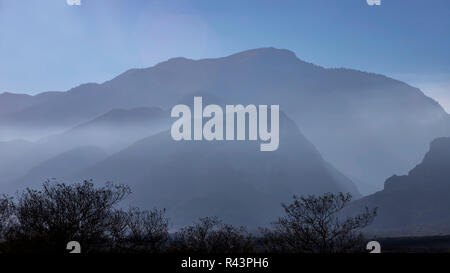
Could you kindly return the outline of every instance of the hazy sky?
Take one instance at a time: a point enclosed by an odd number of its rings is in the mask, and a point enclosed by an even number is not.
[[[192,58],[219,57],[252,48],[271,46],[293,50],[301,59],[327,67],[346,67],[385,74],[408,82],[423,89],[425,93],[438,100],[446,109],[450,111],[450,0],[382,0],[382,6],[368,6],[365,0],[281,0],[274,1],[253,0],[156,1],[144,0],[82,0],[81,6],[68,6],[65,0],[0,0],[0,92],[7,91],[33,94],[50,90],[66,90],[86,81],[103,82],[130,68],[151,66],[170,57],[182,56]]]

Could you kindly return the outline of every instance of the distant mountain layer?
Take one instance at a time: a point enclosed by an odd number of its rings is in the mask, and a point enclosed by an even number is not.
[[[355,212],[365,206],[372,207],[378,207],[378,215],[373,224],[369,227],[369,231],[375,231],[379,234],[394,235],[426,235],[444,233],[450,232],[450,216],[449,212],[450,204],[450,138],[440,138],[431,142],[430,148],[421,162],[406,175],[399,176],[395,175],[386,180],[385,185],[383,190],[354,202],[348,212]]]
[[[122,127],[143,126],[147,125],[154,120],[164,120],[168,121],[169,117],[168,113],[157,107],[138,107],[140,108],[128,109],[114,109],[88,122],[82,124],[67,132],[67,134],[72,134],[73,131],[86,129],[87,128],[96,128],[101,127],[106,128],[108,127],[113,128]]]
[[[73,176],[71,180],[93,179],[98,182],[110,181],[130,185],[133,193],[129,201],[132,205],[150,208],[155,206],[165,208],[176,226],[186,224],[201,216],[218,216],[228,222],[255,227],[268,224],[281,213],[281,202],[289,201],[293,194],[301,195],[305,194],[344,191],[359,197],[356,187],[344,176],[325,162],[312,144],[304,138],[293,121],[282,114],[280,124],[280,148],[273,152],[260,152],[259,141],[174,141],[168,131],[144,139]]]
[[[93,146],[83,146],[62,153],[54,157],[39,164],[33,168],[24,176],[14,182],[18,188],[23,188],[27,186],[39,185],[48,180],[52,180],[68,176],[68,175],[76,173],[107,157],[108,153],[101,149]],[[63,180],[58,182],[64,182]]]
[[[35,147],[34,143],[22,140],[12,140],[10,141],[0,141],[0,191],[5,190],[12,181],[19,176],[23,175],[22,170],[25,168],[24,159],[29,157],[29,152]],[[11,192],[15,192],[14,188]]]
[[[110,152],[119,150],[143,138],[165,130],[170,127],[170,114],[157,107],[141,107],[129,109],[114,109],[89,121],[78,125],[68,130],[61,134],[57,134],[40,140],[39,143],[54,146],[58,146],[62,148],[89,145],[96,146],[111,150]]]
[[[104,153],[112,154],[126,147],[143,138],[153,135],[169,128],[170,124],[169,114],[156,107],[148,108],[143,107],[126,110],[122,109],[114,109],[89,121],[76,126],[62,133],[52,135],[35,142],[29,142],[17,140],[5,142],[0,142],[0,191],[15,192],[19,187],[28,186],[38,186],[44,178],[61,178],[63,174],[68,175],[68,169],[79,171],[77,166],[81,166],[80,170],[99,160],[101,156],[100,150]],[[72,160],[70,156],[79,155],[86,155],[85,159]],[[92,152],[92,158],[88,158],[88,151]],[[72,162],[74,166],[70,167],[68,162]],[[64,168],[59,164],[64,164]]]
[[[57,97],[62,92],[46,92],[33,96],[25,94],[17,94],[5,92],[0,94],[0,115],[5,115],[21,111],[33,105],[36,105],[45,101],[53,97]]]
[[[442,136],[448,136],[450,132],[449,117],[438,103],[427,97],[419,90],[399,81],[382,76],[348,69],[326,69],[300,60],[290,51],[271,48],[264,48],[246,51],[222,58],[195,60],[175,58],[149,68],[130,70],[107,82],[100,84],[84,84],[65,92],[45,94],[43,101],[34,97],[15,98],[17,107],[0,114],[0,139],[16,137],[37,137],[47,135],[51,132],[63,131],[117,108],[126,109],[155,106],[168,110],[182,99],[196,93],[207,93],[220,98],[226,103],[241,104],[279,104],[281,109],[294,120],[308,139],[314,143],[323,156],[338,169],[359,183],[361,190],[366,193],[382,187],[382,182],[394,173],[405,173],[418,161],[432,139]],[[0,105],[8,104],[4,98],[0,96]]]

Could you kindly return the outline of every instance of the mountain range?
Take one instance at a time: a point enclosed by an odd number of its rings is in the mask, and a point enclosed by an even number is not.
[[[27,187],[36,188],[46,180],[70,183],[90,179],[100,185],[107,181],[129,185],[133,191],[132,198],[126,201],[126,205],[148,208],[157,207],[165,208],[174,225],[182,226],[204,215],[218,216],[230,223],[255,227],[269,224],[281,211],[281,202],[289,201],[293,194],[320,194],[326,192],[349,192],[357,198],[361,196],[352,181],[323,159],[312,143],[305,138],[292,120],[282,113],[280,119],[280,146],[277,151],[268,153],[259,151],[260,141],[213,142],[178,142],[173,140],[168,129],[155,134],[160,128],[140,134],[141,139],[117,151],[115,146],[133,138],[138,138],[138,131],[132,130],[132,138],[122,133],[118,139],[116,134],[101,134],[105,132],[127,132],[126,128],[136,128],[136,124],[145,125],[149,128],[155,128],[155,124],[167,124],[161,110],[156,108],[140,108],[129,110],[115,110],[61,134],[50,137],[33,145],[32,154],[45,154],[46,159],[40,158],[40,162],[11,184],[21,189]],[[206,103],[219,103],[213,96],[204,98]],[[76,147],[58,154],[65,147]],[[143,113],[149,114],[147,118],[142,119]],[[48,150],[54,150],[52,158]],[[101,146],[102,142],[110,144]],[[97,128],[100,134],[95,134]]]
[[[16,191],[19,186],[26,186],[38,185],[48,178],[58,177],[63,174],[57,163],[52,170],[50,162],[55,163],[61,161],[64,166],[73,165],[70,169],[77,169],[89,162],[94,163],[93,159],[89,159],[88,151],[92,152],[95,159],[100,159],[99,154],[113,154],[141,139],[169,128],[170,115],[159,108],[154,107],[148,108],[143,107],[124,110],[120,109],[114,109],[87,122],[82,123],[61,133],[50,135],[33,142],[21,140],[15,140],[0,142],[0,187],[3,191],[12,192]],[[85,160],[80,159],[79,151],[85,156]],[[38,175],[31,181],[27,179],[33,179],[33,175]]]
[[[101,84],[91,83],[83,84],[65,92],[49,92],[32,97],[20,95],[0,95],[0,106],[6,99],[18,102],[9,106],[5,113],[0,112],[0,129],[5,133],[0,137],[4,140],[16,138],[35,139],[54,133],[59,133],[104,114],[113,109],[129,109],[139,107],[159,107],[167,111],[182,98],[200,92],[219,97],[226,103],[239,104],[279,104],[281,110],[294,120],[304,134],[318,149],[323,156],[338,169],[351,178],[365,194],[381,189],[383,181],[394,173],[405,173],[417,162],[426,151],[428,143],[435,138],[449,135],[449,116],[437,102],[426,96],[418,89],[396,80],[380,75],[348,69],[324,68],[301,60],[291,51],[272,48],[262,48],[242,52],[222,58],[195,60],[183,58],[174,58],[149,68],[129,70],[113,79]]]
[[[357,199],[364,195],[375,193],[354,202],[351,208],[358,209],[364,206],[379,206],[383,216],[376,220],[371,228],[397,230],[402,225],[416,227],[429,220],[433,226],[445,226],[446,217],[437,220],[445,211],[446,202],[437,203],[433,196],[445,198],[446,156],[446,138],[450,132],[450,118],[437,102],[426,96],[418,89],[396,80],[381,75],[343,68],[324,68],[301,60],[291,51],[272,48],[262,48],[242,52],[221,58],[196,60],[174,58],[149,68],[131,69],[107,82],[82,84],[64,92],[45,92],[34,96],[8,93],[0,94],[0,189],[4,192],[12,192],[28,187],[37,187],[46,179],[69,182],[91,179],[100,184],[109,181],[130,185],[134,193],[127,205],[149,207],[165,207],[176,225],[183,225],[200,216],[216,215],[231,223],[254,226],[267,224],[282,212],[280,203],[288,201],[292,195],[319,194],[325,192],[349,192]],[[191,104],[194,95],[203,97],[204,104],[279,104],[281,109],[280,148],[273,152],[259,152],[259,141],[229,142],[175,142],[170,135],[170,110],[176,103]],[[431,148],[423,162],[405,176],[421,159],[432,140]]]
[[[280,121],[280,148],[273,152],[259,152],[259,141],[213,141],[209,142],[195,141],[174,141],[167,131],[143,139],[123,150],[97,163],[66,180],[76,181],[88,177],[96,181],[102,181],[106,178],[111,181],[124,183],[131,186],[133,197],[129,204],[145,208],[155,206],[166,208],[169,216],[175,225],[181,225],[192,222],[199,217],[217,215],[229,223],[251,226],[267,225],[281,213],[281,202],[288,202],[293,194],[320,194],[326,192],[349,192],[359,198],[359,193],[351,181],[328,164],[309,141],[301,133],[293,121],[282,114]]]

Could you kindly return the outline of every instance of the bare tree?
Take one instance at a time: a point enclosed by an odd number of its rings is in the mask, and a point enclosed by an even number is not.
[[[83,248],[83,252],[88,252],[105,243],[109,238],[115,206],[129,194],[131,190],[127,186],[108,183],[104,187],[96,188],[90,180],[82,183],[76,183],[72,185],[44,183],[41,191],[27,189],[17,197],[17,202],[14,206],[14,212],[15,223],[6,234],[7,240],[10,244],[10,251],[64,252],[67,242],[74,240],[80,242]]]
[[[273,225],[273,230],[266,229],[262,230],[263,234],[263,241],[267,250],[273,252],[297,252],[316,253],[339,252],[353,252],[362,250],[363,237],[360,230],[372,222],[376,214],[376,209],[371,210],[366,207],[362,213],[356,216],[350,217],[344,217],[340,213],[351,200],[351,195],[341,193],[337,194],[327,193],[321,196],[310,195],[306,197],[293,197],[293,203],[287,205],[283,204],[285,215],[279,218]]]
[[[4,195],[0,197],[0,245],[5,239],[6,233],[9,229],[10,228],[12,223],[13,223],[12,216],[13,207],[13,203],[11,198],[5,195]],[[1,252],[1,247],[0,250]]]
[[[83,252],[139,252],[158,253],[167,251],[174,252],[207,253],[251,253],[261,246],[268,252],[351,252],[362,249],[363,238],[360,230],[371,222],[376,215],[376,210],[365,209],[361,214],[351,217],[343,217],[342,211],[352,198],[350,194],[334,194],[328,193],[321,196],[294,197],[293,203],[287,205],[283,204],[285,214],[273,224],[273,229],[264,229],[261,241],[257,244],[256,239],[243,227],[237,227],[223,223],[216,217],[204,217],[192,225],[182,228],[171,236],[168,231],[169,222],[165,215],[165,210],[143,210],[136,208],[125,210],[117,208],[118,203],[131,193],[127,186],[108,183],[103,187],[96,188],[90,180],[69,185],[44,183],[41,190],[26,189],[14,199],[7,196],[0,197],[0,252],[65,252],[67,242],[74,240],[81,243]]]
[[[175,236],[173,247],[175,251],[201,253],[245,253],[252,252],[254,248],[252,236],[242,227],[238,228],[228,224],[224,224],[216,217],[205,217],[199,219],[199,222],[187,227],[182,228]]]
[[[169,222],[165,215],[165,210],[160,210],[156,208],[152,210],[142,210],[138,208],[132,208],[127,211],[117,211],[113,219],[112,231],[115,244],[115,251],[130,252],[139,252],[156,253],[165,251],[168,242],[169,236],[168,228]]]

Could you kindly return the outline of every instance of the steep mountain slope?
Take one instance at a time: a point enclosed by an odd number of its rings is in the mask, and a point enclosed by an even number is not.
[[[333,165],[356,181],[361,181],[360,186],[363,192],[369,192],[373,188],[381,188],[384,180],[394,173],[405,173],[420,159],[430,141],[437,137],[450,135],[449,117],[438,103],[427,97],[418,89],[398,81],[383,76],[346,69],[327,69],[304,62],[297,58],[293,52],[271,48],[263,48],[246,51],[222,58],[197,60],[175,58],[146,69],[132,69],[105,83],[80,85],[52,99],[0,118],[0,126],[14,131],[14,128],[33,128],[46,130],[50,128],[68,128],[116,108],[129,108],[145,106],[156,106],[168,109],[183,98],[194,93],[207,93],[222,98],[224,102],[236,104],[280,104],[281,109],[294,120],[306,136]]]
[[[348,212],[351,212],[364,206],[374,207],[378,207],[378,215],[374,222],[369,228],[369,230],[376,230],[380,234],[384,233],[392,235],[404,235],[417,234],[421,235],[430,234],[436,234],[450,231],[450,216],[447,211],[450,206],[450,138],[440,138],[431,142],[430,148],[421,162],[406,175],[399,176],[395,175],[386,180],[385,185],[383,190],[354,202]]]
[[[229,222],[254,226],[268,223],[281,213],[280,203],[288,200],[294,194],[319,193],[330,191],[349,191],[358,196],[355,186],[346,178],[335,170],[331,172],[330,167],[322,158],[313,145],[304,138],[294,123],[282,114],[280,122],[280,148],[272,152],[260,152],[259,141],[174,141],[168,131],[142,140],[122,151],[96,164],[75,176],[71,180],[92,179],[97,182],[112,181],[132,186],[133,194],[130,200],[131,204],[149,208],[155,206],[167,208],[169,215],[176,225],[187,224],[199,216],[217,215]]]

